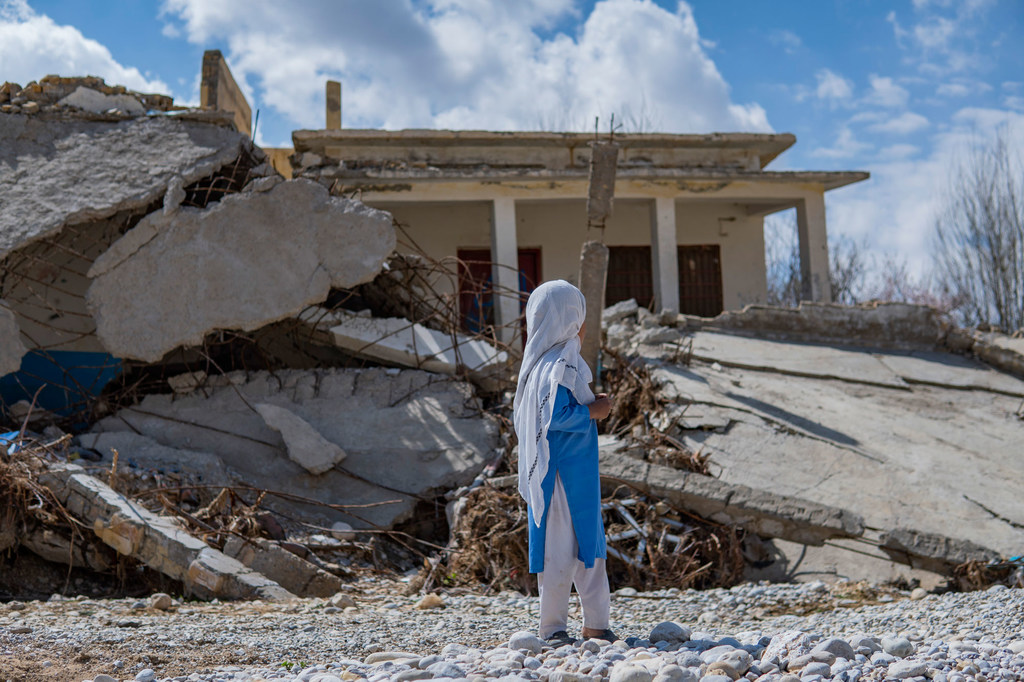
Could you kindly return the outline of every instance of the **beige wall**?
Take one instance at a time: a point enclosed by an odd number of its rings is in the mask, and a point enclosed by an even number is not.
[[[761,217],[747,218],[745,207],[733,203],[676,201],[677,244],[720,244],[723,274],[723,302],[726,309],[737,309],[749,303],[763,302],[766,296],[763,225]],[[516,202],[517,239],[520,248],[541,247],[541,279],[563,279],[576,282],[581,244],[588,239],[601,237],[597,230],[587,235],[585,201],[581,199],[534,200]],[[411,238],[434,260],[454,256],[459,248],[490,248],[491,207],[489,202],[389,202],[371,201],[371,205],[389,211],[405,226]],[[613,214],[605,230],[604,240],[609,246],[650,245],[652,200],[616,200]],[[454,283],[438,282],[439,291],[453,292]],[[399,251],[409,251],[403,245],[399,234]],[[733,217],[733,221],[718,221],[720,217]]]

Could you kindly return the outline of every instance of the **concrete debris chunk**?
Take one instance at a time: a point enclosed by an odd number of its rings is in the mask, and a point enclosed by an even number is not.
[[[330,470],[343,461],[347,455],[341,448],[327,440],[311,425],[293,412],[283,407],[267,403],[257,403],[254,407],[270,428],[280,433],[287,449],[289,458],[314,475],[318,475]]]
[[[373,279],[396,244],[390,215],[357,202],[330,196],[325,188],[306,180],[285,181],[266,192],[229,195],[206,209],[183,208],[169,216],[151,213],[96,261],[88,274],[95,279],[87,292],[87,303],[97,322],[97,335],[112,355],[152,362],[178,346],[200,344],[206,333],[220,329],[252,330],[299,313],[306,306],[324,300],[332,287],[350,287]],[[136,230],[147,238],[132,237]]]
[[[0,376],[16,371],[20,368],[22,357],[28,352],[21,339],[19,327],[13,313],[4,302],[0,299]]]
[[[301,597],[329,597],[337,593],[342,587],[341,579],[323,570],[311,563],[274,543],[262,538],[253,538],[245,539],[232,535],[225,541],[224,550],[225,555],[237,559],[243,564],[273,580],[289,591]]]
[[[116,435],[143,436],[166,448],[212,453],[223,462],[233,479],[260,488],[287,493],[310,500],[310,505],[267,497],[267,504],[325,522],[345,521],[358,530],[372,524],[383,528],[410,516],[418,500],[472,482],[498,445],[498,425],[478,409],[471,385],[421,370],[362,369],[281,370],[276,372],[237,372],[209,379],[201,390],[185,395],[147,395],[136,408],[128,407],[92,427],[102,443]],[[300,417],[325,439],[348,454],[343,463],[315,477],[289,458],[285,441],[252,406],[259,404],[277,405]],[[358,518],[323,507],[315,503],[372,505],[357,511]]]
[[[135,557],[151,568],[185,584],[196,595],[203,598],[262,599],[268,601],[286,601],[296,598],[281,586],[210,547],[184,530],[172,519],[154,514],[141,505],[126,498],[76,465],[53,465],[38,481],[49,488],[70,513],[91,524],[97,537],[119,553]]]
[[[979,561],[985,563],[998,560],[1001,554],[970,541],[954,539],[938,534],[905,529],[897,529],[883,533],[878,546],[895,561],[943,575],[952,575],[955,568],[959,565],[969,561]]]
[[[912,350],[932,350],[940,346],[948,328],[939,311],[931,307],[904,303],[870,302],[853,306],[805,301],[795,308],[755,305],[749,305],[738,311],[727,311],[713,318],[701,320],[703,329],[744,333],[761,337],[823,343]]]
[[[446,334],[400,318],[373,318],[340,309],[331,313],[321,310],[312,310],[303,319],[316,320],[319,328],[327,327],[332,340],[338,347],[357,355],[379,361],[446,374],[455,374],[461,369],[466,369],[470,377],[488,386],[503,374],[508,358],[507,353],[482,340],[469,338],[460,334]]]
[[[104,113],[112,110],[116,110],[132,116],[137,116],[145,113],[145,108],[139,100],[127,94],[115,95],[108,95],[91,88],[80,86],[70,94],[59,101],[57,105],[70,106],[96,113]]]
[[[59,232],[63,225],[100,220],[126,210],[141,210],[163,197],[173,178],[178,177],[186,185],[208,176],[237,159],[248,138],[230,129],[168,117],[139,118],[115,122],[76,119],[45,120],[35,117],[0,115],[0,193],[4,198],[4,209],[0,213],[0,258],[14,249]]]
[[[690,510],[719,523],[734,524],[765,537],[774,537],[812,545],[821,545],[828,539],[860,536],[864,531],[863,520],[857,515],[841,509],[805,500],[752,489],[746,486],[727,484],[715,478],[646,462],[602,449],[600,453],[601,474],[603,478],[627,483],[631,487],[681,508]]]

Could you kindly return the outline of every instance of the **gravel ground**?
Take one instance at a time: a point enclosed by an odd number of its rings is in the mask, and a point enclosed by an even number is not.
[[[625,641],[542,649],[533,636],[538,600],[509,592],[491,595],[455,591],[435,597],[406,597],[403,583],[369,577],[330,599],[307,599],[291,604],[191,602],[156,596],[144,601],[76,599],[0,604],[0,680],[96,680],[296,680],[322,682],[365,679],[376,682],[439,678],[513,678],[555,682],[726,682],[762,679],[766,682],[848,682],[907,679],[917,682],[987,682],[1024,680],[1024,590],[998,586],[982,592],[937,595],[874,587],[861,583],[782,585],[744,584],[729,590],[637,592],[628,589],[617,591],[612,604],[613,627]],[[579,625],[578,603],[570,609],[571,628]]]

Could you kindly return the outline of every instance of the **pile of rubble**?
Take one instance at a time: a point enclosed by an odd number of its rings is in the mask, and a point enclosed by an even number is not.
[[[509,417],[516,348],[498,342],[495,329],[472,335],[462,330],[453,291],[460,267],[409,254],[390,215],[336,194],[333,178],[309,172],[291,181],[281,177],[228,112],[178,107],[167,97],[134,93],[94,78],[46,78],[23,88],[9,83],[0,88],[0,417],[9,430],[0,437],[0,489],[17,503],[0,518],[0,552],[25,548],[46,559],[123,575],[126,556],[194,596],[286,600],[296,595],[330,596],[358,566],[425,567],[412,586],[423,590],[468,581],[528,591],[523,504],[513,490],[516,464]],[[977,543],[943,535],[943,520],[922,521],[838,480],[853,480],[848,457],[870,476],[886,477],[887,447],[803,415],[865,396],[887,406],[909,397],[936,412],[930,391],[958,390],[974,419],[986,423],[995,450],[1012,439],[1008,403],[1024,397],[1024,339],[949,328],[932,310],[900,305],[752,307],[712,319],[653,313],[628,301],[605,310],[604,386],[619,398],[600,442],[611,569],[617,583],[646,587],[731,585],[762,567],[786,565],[784,542],[807,548],[854,541],[887,558],[968,582],[983,582],[987,566],[1021,539],[1000,490],[986,497],[972,484],[958,513],[984,531]],[[830,472],[786,461],[777,477],[760,462],[792,452],[807,462],[828,461]],[[791,391],[810,390],[812,406],[800,406]],[[928,514],[938,502],[927,495],[917,505]]]

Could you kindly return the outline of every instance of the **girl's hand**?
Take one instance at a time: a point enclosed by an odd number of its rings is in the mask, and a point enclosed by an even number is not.
[[[595,401],[588,406],[590,414],[590,418],[596,420],[601,420],[606,418],[610,413],[612,406],[612,402],[607,394],[602,393],[597,395]]]

